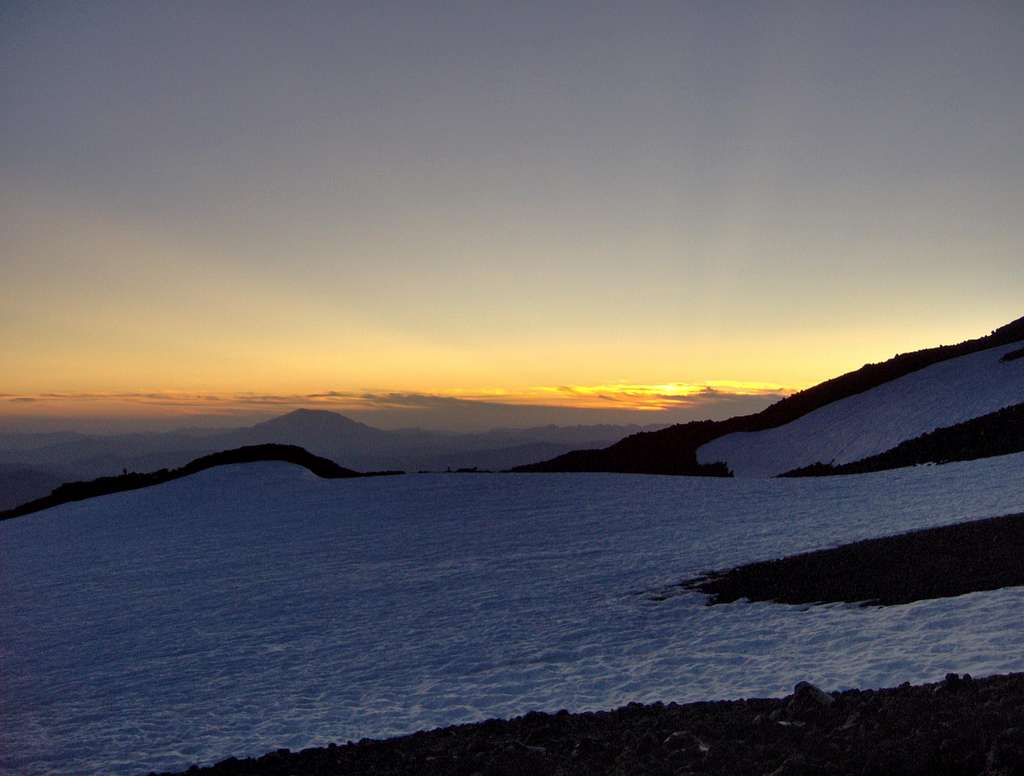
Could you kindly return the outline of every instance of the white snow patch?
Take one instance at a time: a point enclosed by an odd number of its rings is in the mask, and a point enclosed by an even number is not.
[[[696,450],[699,463],[725,462],[737,477],[769,477],[817,462],[843,464],[883,452],[924,433],[966,421],[1024,401],[1024,359],[1000,363],[1001,355],[1021,348],[1019,342],[938,363],[859,394],[832,403],[783,426],[758,432],[738,432],[715,439]]]
[[[540,710],[612,708],[623,703],[784,695],[801,679],[832,689],[937,680],[950,671],[978,674],[1024,670],[1019,641],[1024,589],[1009,589],[882,609],[737,604],[706,608],[703,595],[688,593],[655,603],[649,593],[706,570],[904,530],[1024,510],[1024,454],[967,463],[816,480],[741,480],[612,475],[431,475],[359,480],[318,480],[285,463],[224,467],[154,488],[71,504],[0,525],[0,772],[136,774],[313,745]]]

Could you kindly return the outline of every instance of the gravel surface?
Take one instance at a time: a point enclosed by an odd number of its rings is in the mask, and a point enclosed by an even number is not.
[[[1024,774],[1024,673],[978,679],[950,674],[941,683],[868,691],[826,692],[802,682],[789,697],[685,704],[631,704],[613,711],[573,714],[563,710],[554,714],[532,713],[506,721],[495,720],[434,730],[382,741],[370,740],[292,752],[281,750],[251,760],[230,758],[208,768],[192,767],[188,772],[224,776],[298,776],[302,774],[437,774],[441,776],[497,776],[557,774],[699,774],[797,776],[826,773],[887,776],[897,774],[979,774],[1001,776]]]

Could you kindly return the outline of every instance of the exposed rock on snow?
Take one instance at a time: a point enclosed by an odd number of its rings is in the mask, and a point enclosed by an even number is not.
[[[711,604],[728,603],[742,599],[797,604],[829,602],[857,602],[885,605],[906,604],[923,600],[1024,585],[1024,514],[965,522],[852,543],[833,548],[752,563],[683,583],[684,587],[712,595]]]
[[[768,477],[817,463],[845,464],[884,452],[905,441],[941,427],[952,426],[1024,401],[1024,359],[1005,361],[1003,356],[1020,349],[1019,343],[994,348],[941,362],[850,397],[836,401],[782,426],[761,431],[733,433],[711,441],[698,449],[697,458],[701,465],[724,461],[736,476]]]
[[[897,355],[881,363],[872,363],[781,399],[760,412],[719,421],[706,420],[677,425],[658,431],[634,434],[604,449],[575,450],[559,457],[520,467],[515,470],[526,472],[607,472],[716,476],[729,476],[729,469],[723,462],[698,460],[698,449],[728,434],[760,432],[781,427],[826,406],[866,392],[938,364],[984,351],[1007,346],[1019,349],[1024,337],[1024,318],[1020,318],[982,337],[951,345],[940,346]],[[1003,355],[1003,362],[1012,360],[1021,350],[1010,350]],[[831,458],[820,461],[829,464]]]
[[[950,427],[944,427],[903,442],[884,453],[837,466],[819,463],[789,471],[779,476],[789,477],[868,473],[921,464],[971,460],[1024,451],[1024,402]]]

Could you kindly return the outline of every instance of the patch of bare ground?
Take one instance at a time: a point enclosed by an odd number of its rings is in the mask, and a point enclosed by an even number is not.
[[[1024,674],[979,679],[951,674],[941,683],[873,690],[828,693],[802,682],[789,697],[685,704],[633,704],[608,712],[531,714],[505,721],[494,720],[439,729],[387,740],[365,740],[293,752],[282,750],[251,759],[231,758],[207,768],[192,767],[187,773],[214,776],[325,776],[356,775],[519,776],[624,774],[738,776],[803,776],[829,774],[866,776],[927,775],[1013,776],[1024,773]]]
[[[902,604],[920,600],[956,596],[968,593],[1024,585],[1024,515],[1017,514],[943,526],[745,565],[684,582],[682,586],[711,595],[709,604],[731,603],[740,599],[796,604],[831,602],[861,602],[880,605]]]

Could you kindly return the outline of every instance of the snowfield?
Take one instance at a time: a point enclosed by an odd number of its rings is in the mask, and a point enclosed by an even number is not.
[[[222,467],[157,487],[66,505],[0,525],[0,772],[133,774],[305,746],[540,710],[610,708],[631,701],[677,701],[783,695],[804,678],[831,690],[937,680],[951,671],[980,675],[1024,670],[1020,645],[1024,587],[881,609],[839,605],[804,607],[742,603],[706,608],[702,595],[684,592],[657,603],[650,595],[703,570],[964,519],[1024,511],[1024,455],[845,477],[775,480],[603,475],[428,475],[358,480],[322,480],[288,463]]]
[[[700,447],[697,452],[698,461],[703,464],[724,461],[737,477],[769,477],[818,462],[844,464],[886,451],[902,442],[938,428],[950,426],[1024,401],[1024,359],[1001,363],[1001,356],[1022,347],[1018,342],[938,363],[859,394],[831,403],[788,424],[763,431],[728,434]]]

